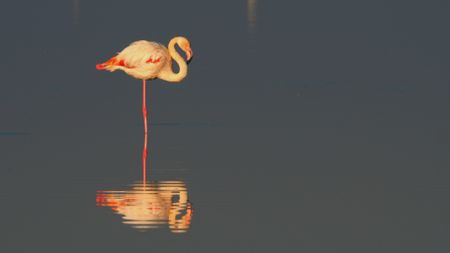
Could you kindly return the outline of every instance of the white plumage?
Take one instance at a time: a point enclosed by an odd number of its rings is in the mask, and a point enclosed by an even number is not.
[[[167,49],[162,45],[154,42],[150,42],[142,40],[133,43],[117,55],[117,58],[120,62],[123,58],[125,66],[132,66],[132,68],[123,67],[123,70],[128,74],[136,78],[141,79],[151,79],[156,78],[158,74],[164,66],[166,64],[171,62],[171,58]]]
[[[102,70],[114,71],[119,69],[136,78],[144,80],[158,78],[171,82],[180,82],[187,74],[187,66],[186,62],[190,60],[192,56],[192,52],[189,41],[183,37],[174,37],[169,43],[168,49],[163,44],[142,40],[134,42],[106,62],[101,64],[97,64],[97,69]],[[175,44],[179,45],[181,49],[187,54],[187,60],[185,61],[175,49]],[[174,73],[172,69],[172,59],[178,64],[180,69],[178,73]]]

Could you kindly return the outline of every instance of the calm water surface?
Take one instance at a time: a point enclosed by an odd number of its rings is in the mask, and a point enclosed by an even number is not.
[[[266,0],[210,1],[105,1],[64,0],[8,2],[1,7],[2,53],[0,85],[0,252],[409,252],[449,252],[450,218],[450,62],[449,3],[445,1],[272,1]],[[143,129],[141,114],[141,82],[121,73],[98,72],[94,67],[134,41],[144,39],[166,43],[176,34],[190,38],[195,57],[189,66],[189,76],[180,85],[150,80],[148,102],[150,117],[149,150],[147,179],[143,181],[141,160]]]

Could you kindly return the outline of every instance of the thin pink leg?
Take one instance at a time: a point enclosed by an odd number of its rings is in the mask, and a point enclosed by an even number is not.
[[[147,121],[148,121],[147,117],[146,96],[146,80],[143,80],[143,87],[142,108],[144,124],[144,144],[142,156],[143,169],[142,174],[143,172],[143,186],[145,190],[146,182],[146,174],[147,154],[147,146],[148,134],[148,130]]]

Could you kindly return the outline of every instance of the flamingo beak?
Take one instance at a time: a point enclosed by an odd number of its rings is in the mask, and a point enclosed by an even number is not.
[[[191,59],[192,61],[193,53],[191,48],[186,48],[186,52],[185,50],[187,59],[186,62],[189,63],[190,63]]]

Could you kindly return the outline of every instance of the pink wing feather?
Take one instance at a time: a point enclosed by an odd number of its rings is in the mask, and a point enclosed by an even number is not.
[[[124,67],[135,69],[135,70],[144,72],[148,75],[152,76],[156,76],[165,64],[170,57],[168,52],[166,48],[162,45],[154,42],[142,41],[136,41],[122,51],[117,55],[117,59],[119,63],[122,63]]]

